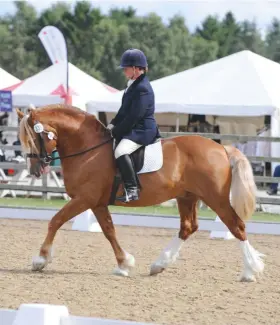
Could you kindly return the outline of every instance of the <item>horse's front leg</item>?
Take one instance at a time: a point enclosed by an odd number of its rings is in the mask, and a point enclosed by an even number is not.
[[[51,257],[52,247],[53,241],[58,230],[62,225],[74,217],[78,215],[88,209],[89,207],[85,202],[78,198],[71,199],[60,211],[59,210],[49,223],[47,235],[41,247],[39,255],[33,258],[32,269],[34,271],[39,271],[43,269],[51,260],[52,256]]]
[[[118,267],[114,270],[114,274],[124,276],[128,276],[130,271],[135,265],[135,260],[133,256],[123,250],[117,240],[116,235],[115,229],[108,207],[100,207],[94,208],[92,210],[96,217],[99,223],[106,238],[107,238],[111,245],[115,254],[118,265]]]

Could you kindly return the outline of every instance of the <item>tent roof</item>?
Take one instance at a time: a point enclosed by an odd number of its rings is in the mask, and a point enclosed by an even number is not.
[[[162,78],[151,82],[155,93],[156,103],[156,112],[161,113],[165,112],[182,113],[237,116],[258,116],[272,114],[274,110],[280,108],[279,86],[280,82],[280,64],[263,57],[250,51],[245,50],[231,55],[191,69]],[[90,107],[95,110],[116,112],[120,105],[123,92],[124,91],[99,99],[90,102]]]
[[[66,62],[62,62],[53,65],[26,79],[5,89],[12,90],[14,96],[20,95],[28,97],[33,95],[42,96],[57,95],[63,97],[66,95]],[[118,90],[111,87],[90,76],[72,64],[68,62],[69,70],[69,82],[70,94],[83,97],[85,101],[93,99],[97,99],[101,96],[105,96],[113,92],[117,92]]]
[[[0,89],[2,89],[10,86],[16,83],[20,82],[20,80],[9,73],[0,67]]]

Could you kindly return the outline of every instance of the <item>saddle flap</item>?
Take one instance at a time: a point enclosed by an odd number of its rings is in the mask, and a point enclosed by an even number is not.
[[[158,171],[158,170],[162,168],[163,164],[163,157],[162,142],[159,138],[159,140],[145,147],[144,154],[144,161],[143,166],[139,172],[138,173],[140,174]]]

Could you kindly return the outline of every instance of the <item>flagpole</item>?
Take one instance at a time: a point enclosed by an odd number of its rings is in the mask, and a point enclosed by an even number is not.
[[[70,103],[69,102],[69,96],[70,98],[69,89],[69,69],[68,56],[68,52],[67,41],[65,38],[66,54],[66,95],[67,93],[66,100],[66,104]]]

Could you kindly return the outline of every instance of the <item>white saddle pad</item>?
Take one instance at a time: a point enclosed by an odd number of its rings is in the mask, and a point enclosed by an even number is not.
[[[158,141],[154,143],[147,146],[146,145],[144,156],[144,161],[142,169],[137,173],[140,174],[157,171],[163,166],[163,156],[162,145],[161,140],[158,140]]]

